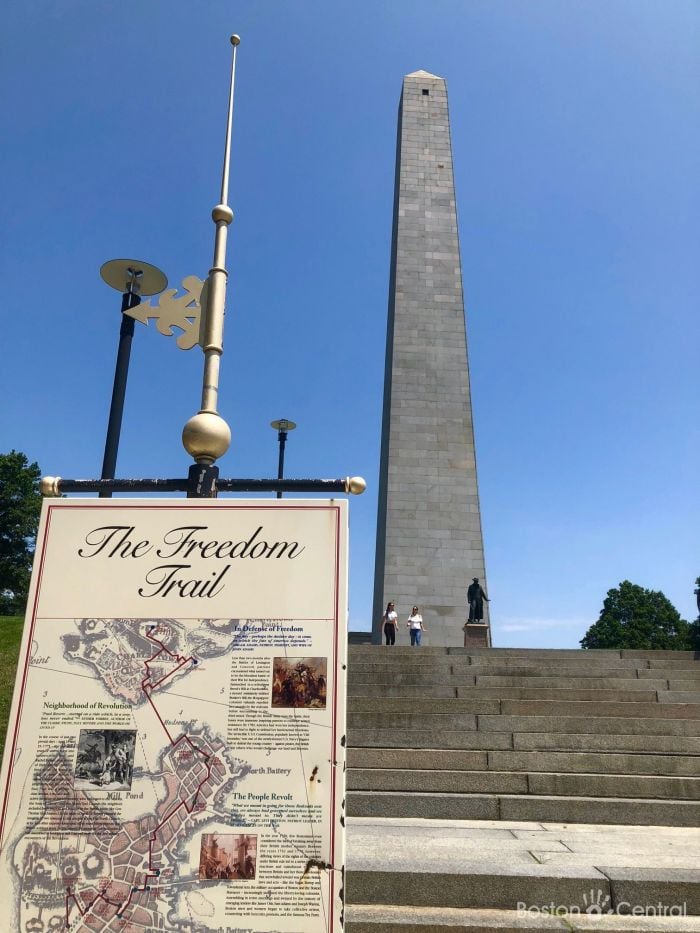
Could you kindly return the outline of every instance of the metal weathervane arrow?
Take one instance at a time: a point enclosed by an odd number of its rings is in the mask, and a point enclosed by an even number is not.
[[[124,312],[137,321],[147,325],[150,319],[156,319],[158,332],[166,336],[174,336],[173,328],[178,328],[183,332],[177,337],[176,344],[181,350],[188,350],[201,343],[202,321],[206,313],[206,304],[209,281],[201,279],[194,275],[188,275],[182,281],[182,288],[185,294],[177,295],[177,289],[169,289],[161,294],[157,303],[146,301]]]

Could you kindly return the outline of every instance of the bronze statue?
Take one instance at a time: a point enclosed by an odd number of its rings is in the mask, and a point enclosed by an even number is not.
[[[469,607],[469,613],[468,622],[482,622],[484,615],[484,600],[490,601],[479,582],[479,578],[473,578],[473,583],[469,586],[467,594],[467,600]]]

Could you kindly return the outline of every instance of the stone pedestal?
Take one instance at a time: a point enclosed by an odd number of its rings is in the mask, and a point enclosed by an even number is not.
[[[464,636],[464,648],[486,648],[491,647],[490,626],[485,623],[480,623],[468,622],[463,626]]]

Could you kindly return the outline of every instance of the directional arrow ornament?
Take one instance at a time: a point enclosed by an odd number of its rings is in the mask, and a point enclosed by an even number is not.
[[[125,314],[146,325],[150,319],[156,319],[158,332],[166,336],[174,336],[174,327],[182,331],[175,341],[181,350],[189,350],[200,342],[205,329],[206,310],[208,289],[208,280],[202,280],[194,275],[188,275],[182,281],[183,294],[177,295],[178,289],[169,289],[162,293],[155,304],[148,300],[125,311]]]

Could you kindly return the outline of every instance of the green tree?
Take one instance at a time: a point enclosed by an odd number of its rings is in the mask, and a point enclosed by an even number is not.
[[[589,629],[580,643],[583,648],[613,648],[683,650],[690,648],[690,627],[662,592],[649,590],[628,581],[622,581],[618,588],[609,590],[598,620]]]
[[[39,488],[40,470],[36,462],[30,463],[23,453],[13,450],[7,454],[0,454],[0,615],[13,615],[23,613],[25,608],[41,505],[41,496]]]

